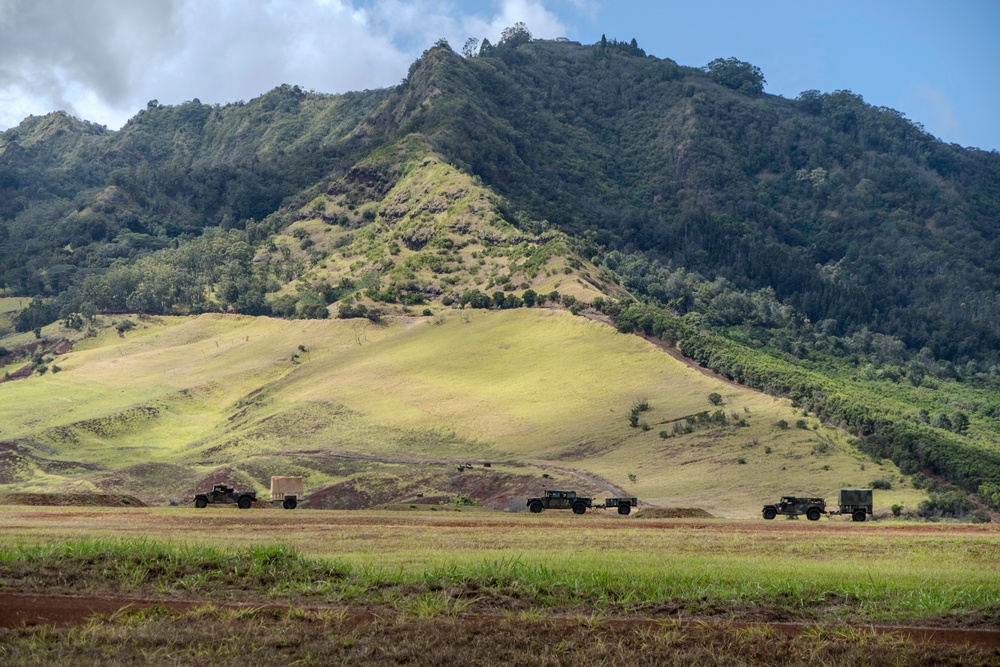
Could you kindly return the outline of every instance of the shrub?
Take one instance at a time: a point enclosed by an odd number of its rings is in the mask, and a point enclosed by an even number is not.
[[[870,486],[872,489],[883,490],[892,490],[892,485],[889,479],[881,478],[871,481]]]
[[[708,399],[713,406],[719,406],[723,404],[723,397],[718,392],[713,392],[708,395]]]
[[[787,421],[783,419],[777,422],[776,425],[779,429],[783,430],[787,430],[789,425]]]
[[[903,504],[893,504],[890,509],[894,517],[898,517],[901,515],[903,508]]]

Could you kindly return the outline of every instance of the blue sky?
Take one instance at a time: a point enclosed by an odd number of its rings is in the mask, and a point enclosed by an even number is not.
[[[394,85],[404,77],[410,62],[442,36],[458,51],[468,36],[496,40],[504,27],[523,20],[537,38],[563,37],[594,44],[602,34],[625,41],[634,37],[647,53],[698,68],[718,57],[735,57],[760,66],[767,80],[766,92],[793,98],[804,90],[853,90],[872,104],[893,107],[946,141],[1000,151],[1000,0],[884,0],[824,2],[781,0],[702,0],[698,2],[605,0],[87,0],[0,0],[0,130],[15,125],[26,116],[60,110],[116,129],[153,99],[172,105],[196,98],[213,104],[251,99],[284,82],[331,93]]]
[[[757,2],[717,1],[701,2],[596,2],[589,5],[592,14],[580,11],[581,3],[565,2],[553,6],[576,40],[590,42],[602,32],[619,39],[635,39],[649,54],[675,59],[679,64],[700,66],[717,57],[736,57],[761,67],[767,80],[766,92],[793,98],[806,89],[828,92],[847,88],[861,95],[871,104],[895,108],[945,141],[988,149],[1000,149],[1000,0],[956,0],[950,1],[906,0],[816,2],[779,0]]]

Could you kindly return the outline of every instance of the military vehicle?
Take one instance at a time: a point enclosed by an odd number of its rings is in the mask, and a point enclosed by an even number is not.
[[[588,497],[578,497],[575,491],[569,490],[545,490],[542,497],[530,498],[526,503],[531,512],[539,513],[546,509],[572,509],[575,514],[584,514],[588,508],[593,507],[593,499]]]
[[[769,520],[774,519],[777,515],[796,516],[805,514],[809,520],[816,521],[825,513],[829,516],[838,515],[850,515],[855,522],[864,522],[869,515],[873,515],[873,493],[871,489],[840,489],[838,503],[838,509],[833,511],[827,511],[825,500],[821,498],[812,498],[788,496],[783,496],[777,504],[765,505],[762,510],[763,518]]]
[[[823,498],[807,497],[783,496],[778,503],[765,505],[762,511],[763,519],[773,520],[778,514],[796,517],[804,514],[810,521],[817,521],[826,511],[826,502]]]
[[[300,501],[304,498],[303,476],[272,476],[271,481],[270,500],[272,504],[281,503],[284,509],[295,509]]]
[[[864,522],[868,515],[873,515],[873,493],[871,489],[841,489],[839,493],[838,503],[839,509],[837,513],[842,514],[848,514],[852,516],[852,521],[859,522]]]
[[[618,513],[624,516],[630,514],[632,507],[638,507],[637,497],[625,497],[623,498],[605,498],[604,508],[617,508]]]
[[[534,513],[539,513],[546,509],[572,509],[575,514],[584,514],[588,508],[600,509],[607,508],[617,508],[618,514],[627,515],[631,512],[631,508],[638,506],[637,498],[606,498],[603,505],[595,505],[591,497],[579,497],[573,490],[545,490],[542,497],[530,498],[527,502],[528,509]]]
[[[249,509],[256,498],[256,491],[237,491],[232,487],[222,484],[215,484],[209,492],[196,494],[194,500],[195,507],[199,508],[203,508],[210,504],[223,504],[236,503],[240,509]]]

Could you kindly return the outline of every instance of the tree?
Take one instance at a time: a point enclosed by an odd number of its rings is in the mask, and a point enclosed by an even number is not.
[[[962,433],[968,429],[969,423],[969,418],[963,411],[956,411],[951,417],[951,422],[954,432],[958,433]]]
[[[758,94],[763,92],[763,86],[766,81],[760,69],[750,63],[732,57],[727,59],[716,59],[707,64],[703,69],[708,72],[711,79],[719,84],[747,94]]]
[[[468,58],[476,57],[479,53],[478,46],[479,48],[479,38],[470,37],[465,43],[462,49],[462,53],[463,57]]]
[[[528,28],[524,22],[517,22],[512,26],[505,28],[502,32],[498,46],[503,46],[513,48],[528,43],[532,40],[532,36]]]

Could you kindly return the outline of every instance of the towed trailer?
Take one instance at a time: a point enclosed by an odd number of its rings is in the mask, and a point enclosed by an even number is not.
[[[270,500],[272,505],[281,504],[284,509],[295,509],[304,497],[303,476],[272,476],[271,481]]]

